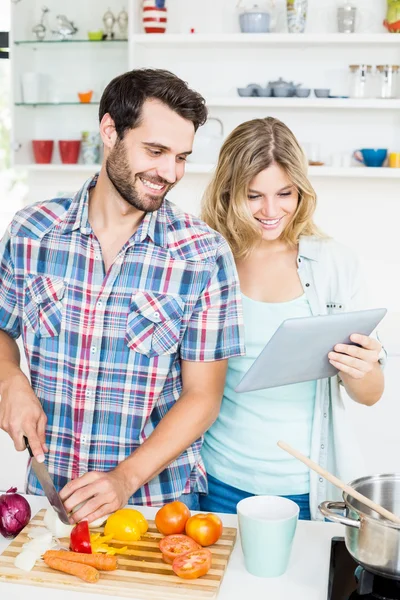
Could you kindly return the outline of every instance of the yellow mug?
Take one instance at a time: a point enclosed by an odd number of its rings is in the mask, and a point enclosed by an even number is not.
[[[400,152],[394,152],[389,154],[389,167],[392,168],[400,168]]]

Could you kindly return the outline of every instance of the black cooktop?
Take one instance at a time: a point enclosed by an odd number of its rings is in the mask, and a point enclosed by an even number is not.
[[[332,539],[327,600],[400,600],[400,581],[398,581],[372,574],[361,567],[351,556],[347,550],[345,545],[344,538],[336,537]]]

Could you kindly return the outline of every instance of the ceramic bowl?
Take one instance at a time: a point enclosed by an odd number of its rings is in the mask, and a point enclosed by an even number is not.
[[[270,97],[272,94],[272,88],[268,86],[269,87],[263,88],[262,87],[259,91],[258,89],[258,95],[262,97]]]
[[[311,93],[311,89],[307,88],[297,88],[295,92],[296,97],[305,98],[309,97],[310,93]]]
[[[93,91],[91,90],[90,90],[86,92],[78,92],[79,101],[82,103],[90,103],[91,100],[93,95]]]
[[[258,95],[256,91],[252,88],[251,87],[248,87],[244,88],[237,88],[237,89],[239,96],[246,97],[250,97]]]
[[[100,30],[96,31],[89,31],[88,34],[88,39],[92,41],[99,41],[103,39],[103,34],[104,36],[103,30]]]
[[[316,88],[318,89],[314,89],[314,93],[317,98],[328,98],[330,93],[330,89],[322,88]]]
[[[293,89],[291,88],[286,88],[274,87],[273,90],[273,95],[276,97],[289,97],[293,96]]]

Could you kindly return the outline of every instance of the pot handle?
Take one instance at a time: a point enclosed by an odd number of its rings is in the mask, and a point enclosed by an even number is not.
[[[320,512],[328,519],[334,522],[349,526],[355,528],[360,528],[360,521],[339,515],[332,511],[336,510],[340,510],[342,511],[346,508],[346,504],[343,502],[339,502],[325,501],[320,504],[319,507]]]

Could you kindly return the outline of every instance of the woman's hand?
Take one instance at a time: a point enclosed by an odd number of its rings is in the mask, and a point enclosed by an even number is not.
[[[362,379],[373,370],[375,365],[378,363],[382,345],[374,338],[359,334],[352,334],[350,337],[351,341],[360,346],[342,344],[338,344],[334,347],[334,351],[328,354],[329,362],[342,373],[343,373],[354,379]]]

